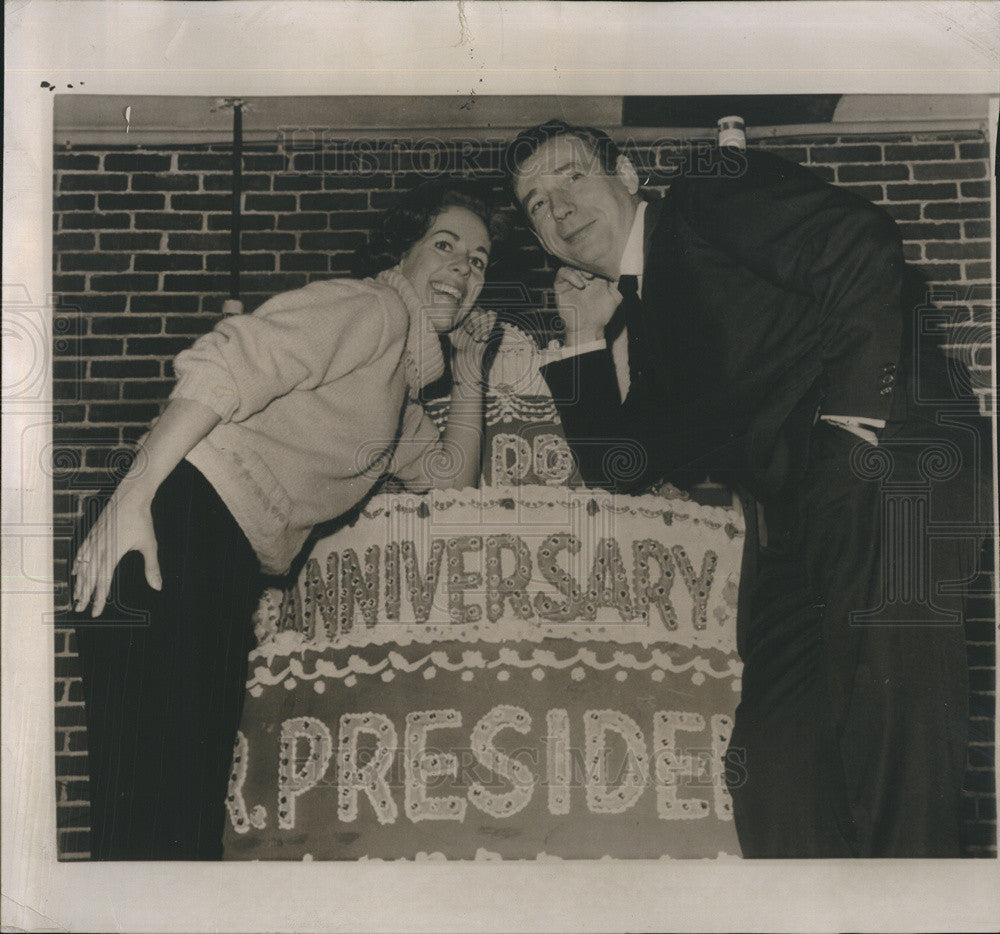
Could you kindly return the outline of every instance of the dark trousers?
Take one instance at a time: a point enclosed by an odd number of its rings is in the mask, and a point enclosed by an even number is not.
[[[258,561],[246,537],[212,487],[194,467],[183,461],[160,486],[151,506],[164,587],[158,593],[146,585],[141,555],[130,553],[119,565],[106,611],[97,619],[76,615],[78,645],[86,707],[91,807],[91,850],[93,859],[118,860],[171,859],[175,860],[221,859],[227,784],[245,690],[248,654],[254,645],[251,618],[261,587]]]
[[[729,753],[741,767],[731,772],[734,815],[743,855],[751,857],[939,857],[960,855],[961,804],[968,730],[968,679],[961,585],[942,593],[938,583],[970,579],[975,571],[975,469],[969,449],[960,454],[957,471],[922,456],[943,437],[937,425],[914,431],[885,430],[879,452],[840,429],[821,425],[814,430],[807,471],[787,487],[785,496],[766,504],[767,545],[760,550],[741,647],[746,670]],[[932,537],[935,520],[955,522],[954,536]],[[947,450],[960,450],[963,439],[956,434]]]

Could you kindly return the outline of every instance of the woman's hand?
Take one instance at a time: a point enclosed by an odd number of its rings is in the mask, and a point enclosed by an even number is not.
[[[483,369],[484,357],[497,324],[497,314],[476,308],[449,335],[453,347],[452,366],[453,380],[449,408],[448,420],[437,446],[444,467],[426,473],[428,485],[440,489],[462,489],[477,486],[480,474],[483,411],[485,390]]]
[[[163,481],[194,446],[220,422],[220,416],[203,403],[183,398],[173,398],[151,429],[131,467],[82,545],[73,566],[72,573],[76,579],[74,589],[74,606],[78,613],[84,610],[93,596],[92,616],[98,616],[104,608],[114,571],[124,554],[133,550],[139,550],[144,558],[146,578],[151,587],[159,591],[162,585],[151,513],[153,496]]]
[[[137,550],[143,555],[146,579],[150,587],[160,591],[162,582],[151,510],[152,497],[147,487],[125,479],[117,489],[86,538],[76,556],[72,570],[75,581],[73,599],[76,612],[83,612],[93,597],[92,616],[97,617],[104,609],[115,569],[123,556],[130,551]]]
[[[615,285],[608,280],[573,267],[564,266],[557,271],[553,285],[557,309],[565,328],[565,345],[570,346],[604,338],[604,328],[610,320],[621,301],[621,296]]]
[[[453,349],[453,381],[459,385],[478,385],[482,379],[482,368],[484,356],[497,322],[496,312],[474,308],[458,326],[448,333]]]

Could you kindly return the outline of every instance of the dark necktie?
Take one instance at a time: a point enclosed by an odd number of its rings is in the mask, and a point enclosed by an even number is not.
[[[605,333],[610,346],[623,328],[627,329],[627,343],[630,380],[634,383],[643,371],[644,363],[643,325],[640,299],[638,295],[638,281],[636,275],[622,275],[619,279],[617,287],[623,299],[608,325],[610,330]]]

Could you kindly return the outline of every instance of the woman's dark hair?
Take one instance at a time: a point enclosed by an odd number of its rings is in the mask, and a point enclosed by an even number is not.
[[[493,200],[483,183],[463,178],[442,177],[427,181],[400,195],[396,203],[380,216],[373,229],[367,244],[358,250],[355,256],[352,271],[357,278],[372,276],[399,263],[405,253],[427,233],[436,217],[448,207],[462,207],[472,212],[484,223],[494,248],[506,233],[507,223],[503,215],[494,205]]]

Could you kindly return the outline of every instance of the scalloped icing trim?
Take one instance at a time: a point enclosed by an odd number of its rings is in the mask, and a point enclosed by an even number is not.
[[[501,621],[496,624],[480,623],[467,625],[427,624],[389,624],[382,635],[369,630],[356,638],[333,643],[325,639],[310,639],[303,634],[292,630],[265,635],[264,640],[251,652],[250,659],[270,662],[277,658],[307,651],[359,649],[379,645],[428,645],[437,642],[452,642],[468,644],[479,642],[500,645],[506,642],[539,641],[546,639],[564,639],[584,643],[635,643],[650,646],[664,643],[664,632],[658,627],[617,622],[589,624],[552,624],[527,627],[518,621]],[[704,636],[697,632],[692,646],[678,644],[680,648],[720,651],[726,655],[735,652],[735,637],[726,631],[713,636],[706,631]]]
[[[615,652],[611,660],[601,662],[590,648],[582,648],[572,655],[558,659],[553,651],[536,648],[524,659],[513,649],[500,648],[497,659],[487,661],[480,651],[463,650],[457,659],[444,650],[434,650],[410,662],[400,652],[390,651],[385,659],[372,664],[354,653],[342,668],[330,660],[318,657],[310,671],[306,669],[303,658],[290,658],[287,664],[274,670],[264,665],[251,666],[251,674],[247,686],[253,696],[258,696],[264,688],[283,683],[288,690],[294,689],[299,681],[340,680],[350,687],[357,683],[357,676],[380,676],[387,672],[410,674],[422,671],[425,677],[433,677],[438,669],[454,672],[470,670],[493,670],[509,668],[528,669],[543,668],[562,670],[585,666],[597,671],[619,670],[647,671],[677,674],[689,673],[696,684],[708,677],[718,680],[734,678],[734,691],[742,675],[743,663],[736,658],[729,658],[726,668],[716,669],[710,659],[698,654],[682,664],[675,663],[669,653],[656,649],[651,650],[649,659],[638,659],[634,653]],[[298,636],[294,633],[282,633],[281,636]]]

